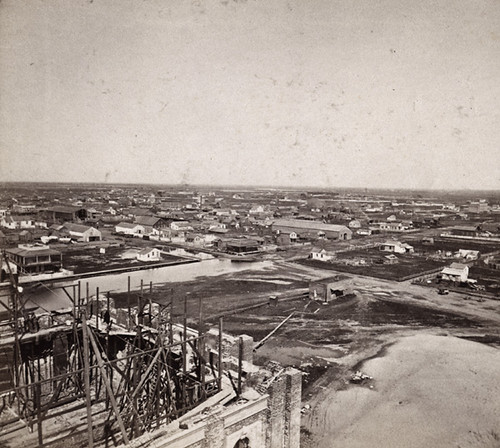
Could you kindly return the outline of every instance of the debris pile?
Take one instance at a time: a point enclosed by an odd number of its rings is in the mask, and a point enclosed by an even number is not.
[[[356,384],[361,384],[367,382],[365,381],[373,380],[373,377],[370,376],[360,371],[357,371],[351,375],[351,377],[350,382]]]

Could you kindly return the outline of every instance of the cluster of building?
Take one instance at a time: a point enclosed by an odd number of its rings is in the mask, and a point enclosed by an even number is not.
[[[23,191],[19,189],[0,193],[0,247],[10,250],[38,251],[40,244],[49,246],[48,250],[65,250],[56,244],[94,245],[105,240],[136,238],[203,250],[224,252],[240,255],[306,244],[312,244],[311,258],[323,261],[330,261],[336,255],[324,247],[323,242],[341,242],[373,236],[380,238],[392,235],[412,234],[427,229],[443,228],[443,233],[451,237],[479,239],[500,237],[500,204],[489,204],[486,200],[446,202],[428,199],[400,198],[362,193],[345,193],[262,190],[237,191],[228,189],[216,191],[188,191],[177,188],[161,189],[134,186],[114,188],[72,186]],[[381,244],[380,248],[388,264],[397,262],[396,255],[413,252],[410,245],[396,241],[389,241]],[[147,249],[137,255],[141,261],[160,260],[159,250]],[[29,272],[30,266],[24,263],[20,268]],[[57,265],[47,264],[47,269],[52,270]],[[45,270],[41,262],[36,269]]]

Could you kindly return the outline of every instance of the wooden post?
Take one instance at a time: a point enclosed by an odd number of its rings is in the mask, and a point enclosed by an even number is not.
[[[88,332],[86,318],[86,313],[84,312],[82,319],[83,344],[84,352],[83,360],[84,366],[84,381],[86,401],[87,412],[88,442],[88,446],[91,448],[94,446],[93,441],[93,431],[91,403],[90,382],[90,356],[89,349]],[[87,284],[87,295],[88,293],[88,282]]]
[[[131,286],[130,282],[131,282],[130,276],[128,276],[128,280],[127,299],[127,311],[128,315],[127,324],[127,329],[130,330],[131,310],[130,298]]]
[[[238,387],[237,385],[238,391],[238,395],[241,395],[242,389],[242,370],[243,350],[243,339],[240,335],[239,340],[239,344],[238,365]]]
[[[173,289],[171,289],[171,299],[170,306],[169,325],[169,344],[173,344],[173,316],[174,302]]]
[[[199,317],[198,334],[200,338],[199,340],[198,349],[200,354],[199,359],[199,379],[201,383],[201,398],[203,399],[205,396],[205,364],[204,360],[205,356],[204,349],[204,339],[203,335],[204,331],[203,312],[203,301],[201,297],[199,299]]]
[[[35,385],[35,402],[37,414],[37,421],[38,443],[41,448],[43,445],[43,437],[42,418],[43,420],[41,409],[42,404],[41,401],[41,385],[39,381]],[[40,371],[37,376],[40,378]]]
[[[78,281],[78,302],[77,313],[78,317],[80,315],[81,303],[81,281]]]
[[[89,284],[90,283],[86,282],[86,303],[85,307],[88,313],[89,311],[90,315],[89,317],[92,317],[92,314],[88,308],[89,306]]]
[[[97,287],[96,290],[96,330],[99,331],[99,287]]]
[[[149,306],[149,325],[152,326],[152,301],[153,287],[153,283],[154,282],[150,281],[150,287]]]
[[[219,317],[219,325],[218,346],[219,344],[218,351],[218,388],[220,392],[222,389],[222,340],[223,340],[222,336],[223,324],[223,317]]]
[[[144,324],[143,307],[143,281],[141,278],[140,289],[140,294],[138,298],[138,323],[139,325],[143,325]]]
[[[103,378],[109,397],[110,402],[115,414],[125,445],[129,444],[129,440],[118,407],[110,382],[108,378],[105,370],[103,361],[96,342],[92,333],[89,331],[88,333],[90,341],[94,350],[96,357],[99,369]]]
[[[187,365],[187,347],[186,343],[187,337],[187,295],[184,298],[184,306],[183,325],[183,329],[182,354],[183,358],[182,363],[182,370],[183,374],[182,385],[182,391],[183,407],[187,406],[186,405],[186,398],[187,393],[186,389]]]

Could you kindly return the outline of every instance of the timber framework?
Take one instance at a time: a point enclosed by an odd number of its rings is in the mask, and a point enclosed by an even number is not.
[[[92,293],[80,283],[63,288],[71,307],[36,315],[25,298],[14,274],[10,272],[8,281],[0,292],[1,321],[0,362],[0,445],[8,447],[19,446],[20,440],[25,448],[48,446],[55,447],[100,447],[128,445],[147,447],[154,438],[155,446],[202,447],[299,447],[301,375],[268,371],[264,373],[252,364],[253,340],[247,336],[236,338],[231,345],[222,331],[223,320],[219,317],[218,328],[205,329],[201,300],[197,328],[187,327],[187,299],[180,322],[174,322],[170,304],[163,307],[151,301],[142,291],[126,309],[116,309],[109,294],[100,294],[99,289]],[[254,384],[261,383],[255,390],[245,387],[245,383],[252,376]]]

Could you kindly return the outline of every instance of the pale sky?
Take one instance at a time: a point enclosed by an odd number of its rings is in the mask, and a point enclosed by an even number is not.
[[[51,181],[274,185],[300,186],[477,189],[500,189],[500,0],[193,0],[0,0],[0,181]]]

